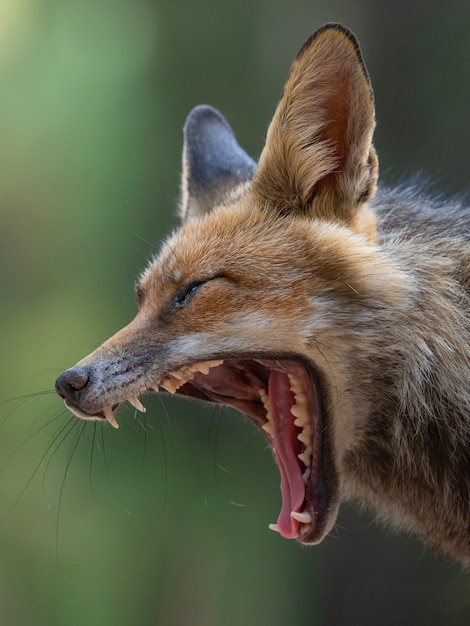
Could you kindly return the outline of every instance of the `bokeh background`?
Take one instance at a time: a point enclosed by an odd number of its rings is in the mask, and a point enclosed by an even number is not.
[[[0,626],[201,626],[468,625],[470,621],[470,579],[458,567],[425,551],[419,543],[377,525],[368,514],[345,506],[333,534],[319,547],[306,549],[267,530],[279,510],[278,473],[260,437],[243,418],[224,410],[203,410],[188,402],[147,398],[145,418],[120,410],[120,431],[72,420],[52,391],[54,378],[128,321],[134,313],[133,279],[164,235],[177,225],[175,210],[178,198],[182,126],[189,108],[205,101],[223,110],[243,146],[257,157],[291,62],[305,38],[326,21],[341,21],[359,35],[375,89],[378,121],[376,139],[383,180],[391,182],[408,173],[425,172],[445,193],[468,189],[470,78],[470,3],[466,0],[226,0],[0,0],[0,519]]]

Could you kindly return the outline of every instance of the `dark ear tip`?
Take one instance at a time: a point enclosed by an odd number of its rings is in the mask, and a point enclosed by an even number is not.
[[[310,47],[314,41],[325,35],[328,36],[333,33],[341,35],[351,44],[362,66],[365,75],[368,79],[368,74],[363,57],[359,41],[355,34],[347,27],[339,23],[335,23],[327,23],[315,31],[304,43],[297,55],[296,59],[299,60],[302,56]]]
[[[209,125],[220,124],[232,134],[232,130],[225,118],[218,110],[209,105],[203,104],[194,107],[187,116],[184,127],[184,134],[186,135],[191,133],[193,129],[203,127]]]

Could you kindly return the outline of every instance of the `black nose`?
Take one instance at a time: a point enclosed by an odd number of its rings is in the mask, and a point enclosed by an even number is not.
[[[87,386],[90,380],[90,371],[87,367],[77,366],[64,371],[57,379],[55,385],[56,392],[64,399],[75,399],[79,396],[81,391]]]

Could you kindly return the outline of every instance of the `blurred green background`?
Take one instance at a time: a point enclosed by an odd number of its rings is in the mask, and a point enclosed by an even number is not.
[[[372,523],[370,516],[345,506],[333,534],[319,547],[308,549],[282,539],[266,528],[277,516],[280,502],[277,471],[260,437],[247,422],[229,411],[203,409],[192,403],[146,398],[146,420],[120,409],[120,431],[71,419],[52,391],[54,378],[127,322],[134,315],[133,279],[164,235],[176,224],[182,127],[189,108],[205,101],[223,110],[244,148],[257,157],[291,61],[306,37],[326,21],[342,21],[359,35],[375,89],[378,121],[376,140],[384,180],[391,181],[409,172],[424,171],[447,191],[464,191],[468,185],[470,77],[470,3],[463,1],[285,0],[0,0],[0,407],[0,626],[215,626],[362,625],[468,625],[470,621],[470,580],[457,566],[424,551],[420,544]]]

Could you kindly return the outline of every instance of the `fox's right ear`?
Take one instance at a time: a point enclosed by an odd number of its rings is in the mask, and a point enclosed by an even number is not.
[[[180,212],[183,223],[206,214],[223,201],[236,186],[251,179],[256,169],[256,164],[238,144],[230,126],[222,115],[215,109],[207,105],[200,105],[191,110],[187,118],[184,128],[184,139],[182,185],[182,198]]]

